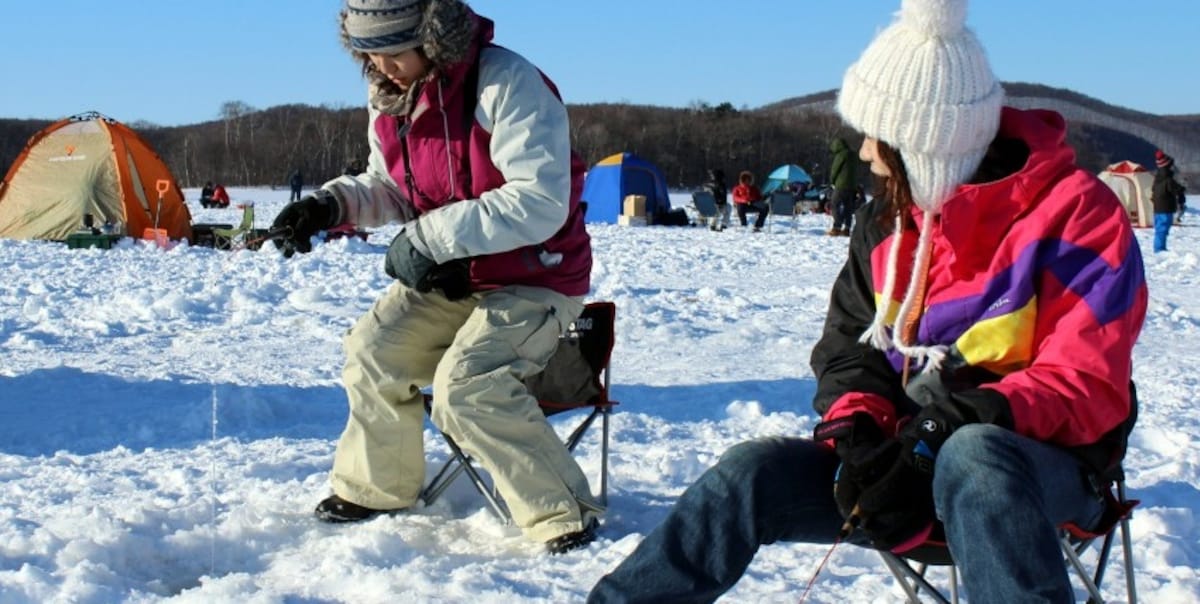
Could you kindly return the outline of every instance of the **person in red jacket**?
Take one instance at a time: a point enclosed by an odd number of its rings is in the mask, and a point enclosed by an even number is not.
[[[225,208],[230,205],[230,198],[223,184],[217,183],[214,188],[212,195],[212,203],[214,207]]]
[[[1063,118],[1052,111],[1002,108],[1003,93],[974,34],[965,27],[966,0],[904,0],[897,21],[881,32],[846,73],[836,106],[843,119],[866,137],[858,155],[882,181],[874,198],[856,219],[847,261],[834,284],[824,330],[810,357],[817,384],[813,405],[822,418],[812,438],[778,437],[738,444],[688,488],[665,519],[624,562],[595,585],[588,602],[711,602],[737,582],[761,545],[781,541],[831,543],[838,540],[913,556],[937,536],[945,541],[971,602],[1074,602],[1056,528],[1065,523],[1096,529],[1104,507],[1100,487],[1123,455],[1136,414],[1131,353],[1145,317],[1148,297],[1140,250],[1118,198],[1092,174],[1076,165]]]
[[[761,202],[762,196],[761,191],[754,183],[754,175],[748,171],[743,171],[739,174],[738,183],[731,191],[739,221],[743,227],[747,226],[747,213],[751,211],[758,212],[753,231],[760,233],[768,214],[767,207]]]

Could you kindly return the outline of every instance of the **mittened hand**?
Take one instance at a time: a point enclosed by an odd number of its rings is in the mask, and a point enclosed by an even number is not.
[[[441,290],[446,297],[451,300],[461,299],[471,294],[470,265],[468,259],[457,259],[438,264],[419,250],[413,243],[412,235],[419,237],[419,223],[411,222],[404,227],[391,243],[385,257],[385,270],[388,275],[409,287],[425,294],[435,289]],[[410,229],[415,229],[417,233],[410,233]]]
[[[926,530],[934,518],[931,474],[920,471],[910,463],[911,457],[905,454],[905,443],[900,439],[886,439],[869,414],[859,412],[847,417],[817,425],[815,436],[818,440],[834,439],[838,454],[842,461],[835,478],[834,494],[841,515],[857,524],[877,548],[890,550]]]
[[[412,225],[401,229],[392,241],[385,256],[385,273],[407,286],[423,293],[431,291],[432,287],[427,280],[427,275],[437,265],[434,261],[417,249],[410,238],[409,230],[416,227]]]
[[[871,416],[864,412],[857,412],[850,416],[836,419],[821,423],[814,429],[814,439],[819,440],[834,440],[836,450],[842,462],[835,480],[835,497],[840,511],[844,517],[849,518],[864,488],[878,480],[889,470],[898,457],[900,444],[896,441],[885,439],[881,430]]]
[[[282,249],[285,257],[291,257],[295,252],[306,253],[311,251],[311,237],[321,231],[335,226],[340,219],[341,211],[338,202],[332,193],[322,189],[318,190],[284,207],[276,217],[270,231],[283,234],[274,240],[276,247]]]
[[[898,458],[882,476],[872,483],[863,485],[857,500],[859,521],[858,526],[868,536],[875,547],[889,551],[927,530],[935,518],[932,490],[932,476],[913,467],[906,459]]]
[[[914,468],[928,475],[933,475],[936,455],[955,427],[943,416],[939,407],[931,405],[925,408],[902,428],[899,435],[902,445],[902,453],[906,461]]]
[[[850,520],[852,515],[859,515],[858,520],[862,520],[861,501],[866,492],[886,477],[899,458],[899,442],[895,440],[888,440],[872,446],[861,446],[844,449],[844,453],[839,453],[842,461],[835,478],[834,493],[838,507],[844,518]]]
[[[465,259],[456,259],[433,267],[427,274],[424,280],[424,285],[431,289],[441,290],[448,300],[458,300],[466,297],[471,294],[470,267],[469,261]]]

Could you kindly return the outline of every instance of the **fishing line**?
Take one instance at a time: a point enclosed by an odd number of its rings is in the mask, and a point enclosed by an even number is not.
[[[799,604],[804,604],[811,589],[817,579],[837,546],[857,528],[861,521],[861,511],[857,503],[839,531],[832,545],[821,561],[813,575],[808,582],[799,600]]]
[[[211,426],[209,482],[210,508],[210,576],[216,576],[215,566],[217,501],[216,490],[217,452],[218,398],[216,384],[210,382],[211,390]]]
[[[839,535],[836,539],[823,558],[812,576],[808,582],[799,600],[799,604],[804,604],[808,596],[811,589],[834,551],[843,538]]]

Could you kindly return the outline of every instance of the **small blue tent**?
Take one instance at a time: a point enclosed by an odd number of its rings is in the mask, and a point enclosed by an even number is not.
[[[642,195],[646,197],[646,212],[651,215],[665,213],[671,209],[665,178],[656,166],[632,153],[624,152],[609,156],[596,163],[587,173],[581,199],[587,203],[586,221],[591,222],[615,223],[622,210],[623,199],[628,195]]]
[[[777,168],[769,174],[762,190],[763,195],[768,195],[777,189],[784,187],[788,187],[794,183],[800,183],[808,185],[812,184],[812,179],[806,171],[799,166],[792,164],[785,164]]]

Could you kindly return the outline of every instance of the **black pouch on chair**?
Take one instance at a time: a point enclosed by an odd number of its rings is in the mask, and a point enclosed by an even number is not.
[[[557,348],[543,371],[524,380],[526,387],[539,401],[564,404],[578,403],[583,405],[601,392],[593,369],[584,354],[578,338],[565,337],[560,339]]]

